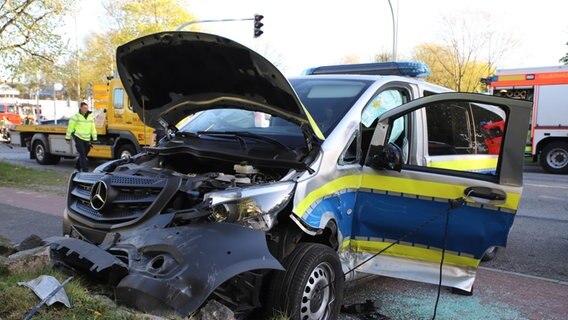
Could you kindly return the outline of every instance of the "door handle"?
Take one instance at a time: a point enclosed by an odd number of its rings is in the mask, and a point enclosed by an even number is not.
[[[506,193],[500,190],[487,187],[469,187],[464,190],[464,194],[466,198],[476,202],[487,204],[491,203],[492,204],[504,203],[506,199]]]

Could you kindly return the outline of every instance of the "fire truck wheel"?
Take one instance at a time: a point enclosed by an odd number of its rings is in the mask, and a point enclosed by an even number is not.
[[[32,149],[34,153],[36,161],[40,164],[43,165],[55,164],[59,162],[60,158],[59,156],[55,156],[48,153],[46,148],[44,144],[41,140],[36,140],[33,145],[33,149]]]
[[[119,159],[124,158],[128,158],[134,156],[136,153],[135,147],[129,144],[127,144],[120,147],[119,147],[116,153],[116,158]]]
[[[544,147],[540,156],[540,161],[542,166],[547,172],[556,174],[561,173],[568,173],[568,143],[561,141],[556,141],[548,144]]]

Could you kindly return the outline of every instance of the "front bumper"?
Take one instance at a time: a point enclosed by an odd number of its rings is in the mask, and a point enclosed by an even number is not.
[[[51,240],[52,255],[57,261],[118,284],[116,288],[116,297],[118,302],[145,312],[156,314],[170,314],[174,312],[182,316],[186,316],[198,309],[211,293],[224,282],[237,275],[252,270],[267,269],[284,270],[282,265],[269,253],[264,233],[235,224],[217,223],[209,223],[171,228],[143,228],[121,233],[109,233],[103,242],[98,246],[77,239],[60,237]]]

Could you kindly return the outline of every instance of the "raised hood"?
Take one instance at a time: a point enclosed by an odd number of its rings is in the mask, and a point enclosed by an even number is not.
[[[214,108],[220,105],[232,105],[251,110],[274,114],[299,124],[312,133],[319,131],[315,125],[313,129],[310,123],[311,118],[288,82],[278,69],[267,60],[252,50],[233,41],[216,35],[192,32],[163,32],[139,38],[117,48],[117,62],[119,75],[135,110],[143,121],[148,125],[154,127],[167,124],[173,126],[188,115],[201,110]]]

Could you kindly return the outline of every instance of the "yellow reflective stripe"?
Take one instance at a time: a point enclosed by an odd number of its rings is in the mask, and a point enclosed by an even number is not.
[[[464,196],[464,191],[468,186],[457,185],[446,183],[435,182],[395,177],[367,174],[363,176],[361,187],[363,188],[408,194],[435,198],[456,199]],[[517,210],[520,199],[520,194],[508,192],[506,198],[506,203],[497,206],[513,210]]]
[[[360,184],[360,176],[356,175],[350,175],[346,176],[343,176],[325,184],[321,187],[311,192],[298,204],[294,210],[300,217],[304,214],[311,204],[327,195],[333,194],[341,190],[353,188],[357,188]]]
[[[451,199],[456,199],[464,196],[464,190],[470,186],[465,186],[443,183],[411,179],[370,174],[365,174],[361,175],[350,175],[341,177],[329,182],[309,193],[293,210],[298,216],[302,217],[310,206],[318,200],[342,190],[363,188],[366,189],[379,190],[434,198]],[[518,208],[521,194],[508,192],[506,198],[506,202],[496,207],[499,207],[515,210]]]
[[[347,239],[343,241],[341,246],[340,251],[341,252],[345,251],[350,245],[351,241],[351,239]]]
[[[91,135],[89,134],[83,134],[76,132],[75,131],[74,135],[83,140],[90,141]]]
[[[430,162],[428,166],[434,168],[448,169],[452,170],[467,171],[493,170],[496,170],[497,166],[498,158],[497,157],[493,158],[466,159],[459,159],[443,161]]]
[[[440,262],[442,253],[440,249],[430,249],[400,244],[397,244],[380,254],[385,255],[430,262]],[[360,240],[351,240],[350,244],[353,251],[358,252],[377,253],[393,243],[386,242],[361,240]],[[480,260],[471,257],[461,256],[451,252],[446,251],[444,255],[444,264],[449,264],[457,266],[476,268],[479,266]]]
[[[314,132],[319,139],[324,140],[325,140],[325,138],[319,127],[313,119],[311,115],[306,108],[302,105],[302,107],[305,113]]]

